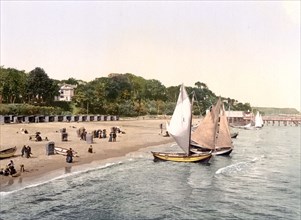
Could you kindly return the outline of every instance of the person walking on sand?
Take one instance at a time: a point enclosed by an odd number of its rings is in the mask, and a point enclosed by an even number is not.
[[[160,123],[160,130],[162,136],[163,130],[163,123]]]

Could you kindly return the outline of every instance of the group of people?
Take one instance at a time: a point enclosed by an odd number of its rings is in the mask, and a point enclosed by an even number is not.
[[[5,169],[1,169],[0,171],[0,175],[8,176],[9,175],[13,175],[17,173],[17,172],[14,167],[14,163],[11,159],[8,165],[7,165]]]
[[[99,139],[103,138],[107,138],[107,134],[106,129],[100,130],[102,129],[100,129],[93,131],[93,134],[94,138],[99,138]]]
[[[34,141],[40,142],[41,140],[42,142],[42,138],[40,134],[42,134],[40,132],[36,132],[35,136],[34,134]],[[30,139],[31,141],[33,136],[29,136],[29,141]],[[47,141],[48,139],[46,136],[45,140]]]
[[[24,145],[21,151],[21,155],[22,157],[25,156],[27,158],[31,157],[31,153],[32,155],[31,151],[31,147],[29,146]]]
[[[86,129],[83,127],[82,127],[78,129],[77,132],[78,138],[79,136],[81,141],[82,140],[86,141],[86,137],[87,133]]]

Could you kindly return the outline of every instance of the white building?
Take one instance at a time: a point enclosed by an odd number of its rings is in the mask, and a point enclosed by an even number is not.
[[[71,101],[71,100],[74,95],[74,89],[78,86],[74,85],[65,84],[61,86],[59,91],[60,95],[58,98],[57,96],[55,100],[62,101]]]

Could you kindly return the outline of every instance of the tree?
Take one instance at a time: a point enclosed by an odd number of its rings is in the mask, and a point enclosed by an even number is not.
[[[0,79],[1,83],[0,84],[0,103],[2,103],[2,101],[6,103],[19,103],[23,102],[23,98],[25,95],[25,85],[27,78],[27,77],[24,71],[20,71],[13,68],[10,68],[6,69],[2,67],[1,66]]]
[[[54,99],[54,97],[57,93],[59,90],[54,81],[48,77],[48,76],[42,68],[36,67],[34,70],[30,71],[28,76],[27,87],[26,85],[27,91],[28,101],[32,103],[44,103],[49,102]]]

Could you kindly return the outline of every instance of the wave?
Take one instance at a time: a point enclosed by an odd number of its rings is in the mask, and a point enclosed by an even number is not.
[[[14,185],[10,188],[7,188],[8,190],[11,189],[10,191],[0,191],[0,200],[5,197],[11,194],[27,189],[43,185],[56,180],[63,179],[70,176],[74,176],[80,174],[90,172],[95,170],[104,169],[112,167],[123,164],[123,161],[118,161],[114,162],[108,162],[92,167],[87,167],[88,165],[83,166],[79,166],[77,171],[70,171],[70,173],[66,173],[58,175],[58,172],[62,173],[60,172],[62,171],[56,171],[52,174],[52,178],[49,178],[49,175],[45,176],[44,176],[38,180],[33,181],[29,181],[25,183],[21,188],[20,185],[15,186],[17,189],[12,188]]]
[[[219,169],[215,172],[215,174],[219,174],[230,175],[236,174],[238,173],[247,171],[250,167],[252,167],[255,162],[259,160],[257,157],[249,161],[239,162]]]

